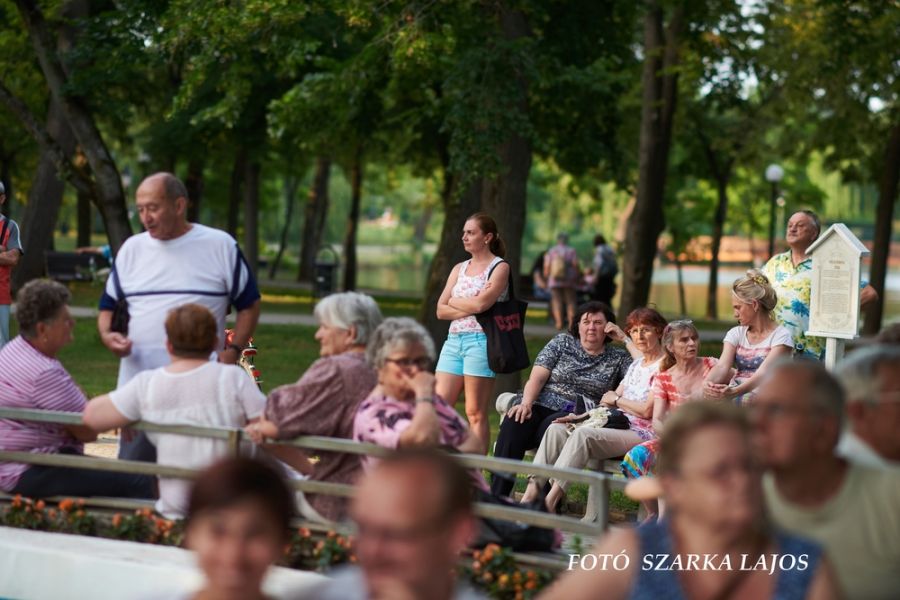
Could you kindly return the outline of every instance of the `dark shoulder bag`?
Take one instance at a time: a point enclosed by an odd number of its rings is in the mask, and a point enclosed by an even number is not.
[[[120,284],[119,277],[115,265],[113,265],[111,275],[117,296],[115,307],[114,306],[111,322],[111,331],[127,336],[128,334],[130,317],[127,300],[124,292]]]
[[[526,368],[531,364],[524,336],[524,326],[527,303],[515,297],[511,269],[508,281],[508,300],[495,302],[491,307],[475,316],[487,337],[487,350],[489,367],[496,373],[513,373]],[[505,261],[500,261],[492,267],[488,275],[488,280],[495,267]]]

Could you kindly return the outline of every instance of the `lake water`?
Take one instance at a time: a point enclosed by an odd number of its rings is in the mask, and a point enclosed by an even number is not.
[[[368,249],[359,252],[358,286],[366,289],[414,292],[424,290],[429,266],[420,253],[410,253],[408,249],[400,250],[396,248],[387,251],[373,252]],[[658,266],[654,271],[650,300],[664,314],[675,315],[680,313],[676,267],[669,265]],[[704,316],[709,273],[708,268],[704,266],[685,266],[683,272],[688,316],[699,317]],[[730,292],[733,281],[745,273],[746,268],[720,267],[718,298],[719,318],[730,320],[732,316],[730,307],[731,297]],[[885,322],[900,320],[900,271],[893,270],[888,273],[886,288]],[[868,278],[868,272],[864,270],[864,278]],[[373,263],[366,258],[374,259]]]

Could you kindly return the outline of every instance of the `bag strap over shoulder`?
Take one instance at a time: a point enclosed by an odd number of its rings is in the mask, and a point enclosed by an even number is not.
[[[512,274],[511,266],[510,265],[508,276],[508,294],[509,300],[515,300],[514,286],[514,282]],[[496,267],[503,263],[509,264],[506,260],[500,259],[502,260],[496,262],[490,269],[488,273],[487,279],[489,280],[493,272]]]
[[[2,229],[0,229],[0,244],[6,244],[6,237],[9,226],[9,218],[3,216],[3,220]]]
[[[111,271],[111,276],[118,300],[125,300],[125,295],[120,283],[120,281],[117,269],[115,263],[113,263]]]

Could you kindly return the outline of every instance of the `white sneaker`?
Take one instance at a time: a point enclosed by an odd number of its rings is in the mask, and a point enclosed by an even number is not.
[[[501,415],[505,415],[512,406],[517,394],[509,392],[498,394],[495,405],[496,409]]]

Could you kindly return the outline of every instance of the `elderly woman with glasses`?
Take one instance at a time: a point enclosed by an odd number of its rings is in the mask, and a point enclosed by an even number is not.
[[[480,439],[470,434],[466,421],[442,398],[435,393],[435,374],[431,371],[435,358],[434,343],[426,330],[412,318],[387,318],[376,330],[367,348],[367,360],[377,373],[377,385],[359,407],[353,422],[353,439],[394,449],[399,448],[449,446],[466,453],[479,453]],[[372,458],[364,458],[364,467],[371,466]]]
[[[283,440],[292,439],[304,435],[351,439],[353,418],[359,405],[377,383],[375,371],[366,363],[365,348],[382,319],[378,305],[369,295],[353,292],[328,295],[317,303],[314,313],[319,325],[314,337],[320,344],[320,358],[312,364],[297,382],[279,387],[268,394],[264,419],[246,428],[253,441],[262,442],[267,438]],[[311,480],[351,484],[360,473],[361,466],[357,454],[318,452],[319,461],[309,465],[300,449],[268,443],[265,449],[301,472],[308,473]],[[304,508],[304,514],[316,518],[311,508],[326,520],[341,520],[347,516],[348,504],[344,498],[318,494],[304,494],[310,506]]]

